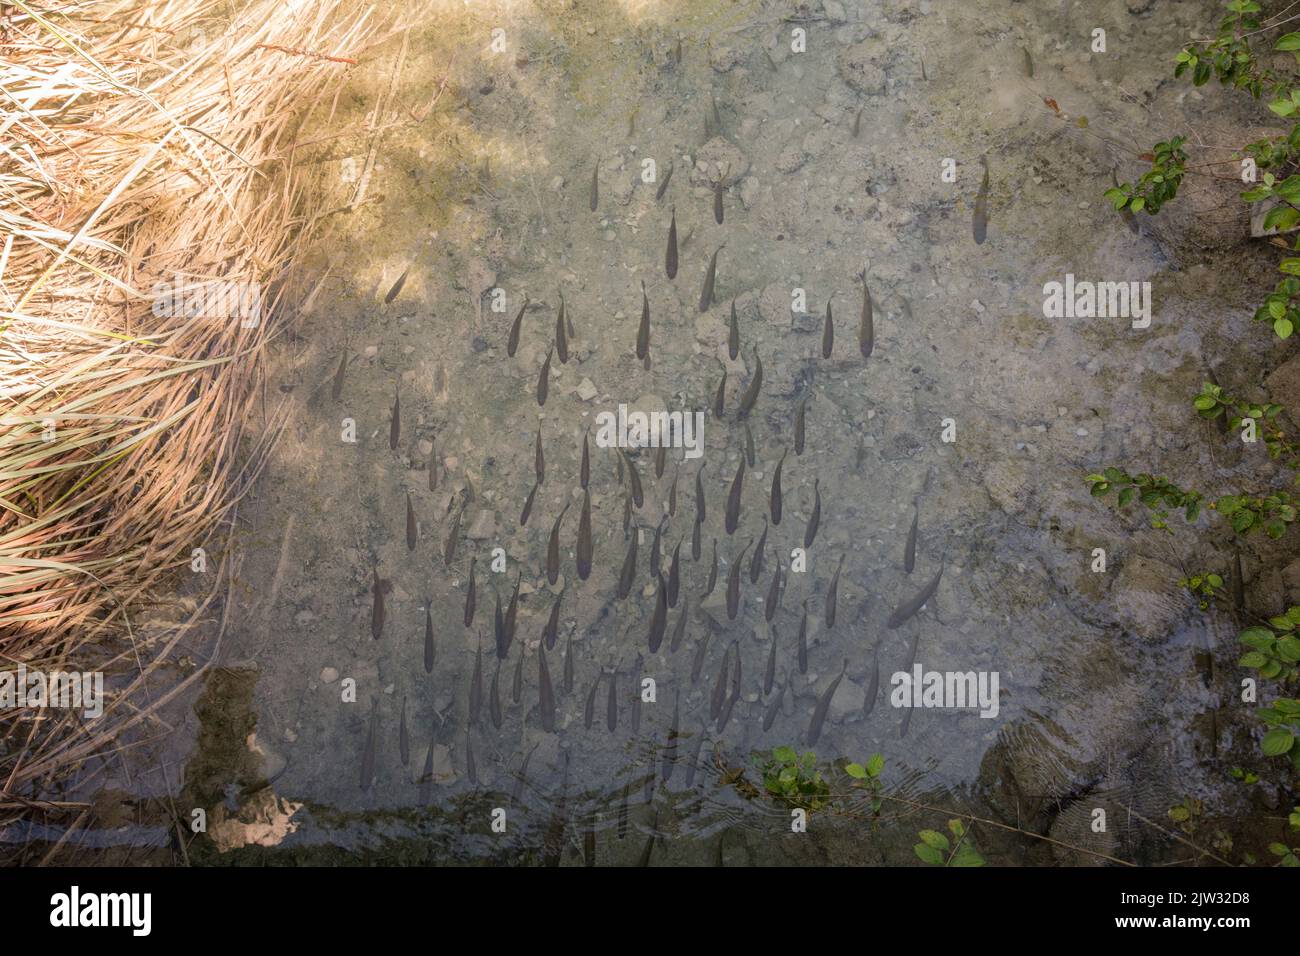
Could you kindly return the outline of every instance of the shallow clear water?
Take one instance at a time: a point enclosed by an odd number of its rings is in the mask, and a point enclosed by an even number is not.
[[[653,832],[652,863],[913,863],[917,829],[942,827],[946,808],[1054,838],[1055,844],[979,823],[973,837],[993,863],[1170,862],[1188,854],[1132,814],[1157,820],[1190,795],[1225,813],[1242,812],[1200,728],[1219,700],[1195,667],[1195,650],[1232,643],[1215,618],[1181,616],[1144,635],[1114,612],[1116,575],[1141,556],[1175,563],[1163,538],[1089,500],[1081,477],[1101,465],[1134,460],[1203,467],[1191,442],[1173,441],[1201,375],[1202,334],[1245,322],[1230,268],[1171,273],[1154,238],[1131,233],[1100,199],[1114,162],[1106,140],[1140,145],[1179,128],[1199,107],[1160,87],[1182,36],[1210,21],[1213,3],[1156,4],[1141,16],[1077,4],[931,2],[814,3],[805,20],[784,4],[612,3],[450,5],[357,69],[332,123],[347,132],[316,167],[336,213],[309,265],[307,288],[329,270],[271,374],[289,421],[254,497],[242,505],[231,541],[239,559],[216,675],[176,713],[176,732],[140,761],[171,766],[184,800],[209,809],[216,845],[396,862],[550,860],[638,863]],[[701,458],[672,453],[656,478],[653,449],[632,453],[645,495],[631,519],[642,535],[632,596],[618,601],[625,494],[613,450],[590,444],[593,569],[585,582],[575,572],[581,442],[598,414],[619,407],[707,412]],[[887,800],[880,822],[816,813],[809,834],[790,834],[790,811],[737,785],[734,767],[759,784],[751,754],[784,745],[815,750],[822,765],[883,754]],[[1045,320],[1042,286],[1069,273],[1096,280],[1154,282],[1153,326],[1133,331],[1124,319]],[[915,662],[927,670],[998,674],[998,712],[893,707],[890,678]],[[647,568],[675,476],[678,510],[662,526],[663,572],[681,541],[681,594],[657,654],[647,648],[657,588]],[[727,535],[723,512],[747,438],[736,414],[758,353],[763,367],[737,529]],[[504,609],[520,579],[517,633],[499,670],[500,728],[490,718],[497,600]],[[553,602],[563,594],[557,643],[545,656],[556,699],[554,731],[541,726],[538,649]],[[553,357],[545,406],[534,397],[562,294],[575,333],[566,365]],[[764,566],[751,584],[747,543],[763,534],[773,470],[784,451],[782,523],[768,527]],[[738,698],[723,730],[709,710],[728,647],[742,659]],[[864,270],[874,303],[874,349],[864,360],[857,345]],[[983,156],[990,172],[987,241],[971,236]],[[887,622],[943,566],[940,584],[921,611],[894,629]],[[817,745],[805,747],[815,704],[845,666]],[[790,573],[818,492],[822,510],[805,571]],[[565,504],[557,585],[545,578],[549,530]],[[707,507],[699,562],[689,556],[700,468]],[[635,356],[643,281],[650,308],[650,368]],[[389,583],[381,637],[371,638],[374,575]],[[523,529],[540,422],[546,471]],[[727,574],[743,551],[739,614],[726,614]],[[777,561],[787,579],[771,624],[763,605]],[[663,261],[674,209],[681,269],[670,282]],[[718,248],[715,303],[698,310],[705,270]],[[468,706],[480,646],[483,705],[473,727]],[[635,674],[655,680],[656,701],[633,705]],[[478,599],[472,627],[462,621],[472,558]],[[526,295],[530,303],[513,358],[506,337]],[[827,626],[827,591],[841,559],[836,624]],[[806,398],[806,449],[793,452],[796,409]],[[424,669],[425,608],[437,641],[432,674]],[[740,356],[729,358],[726,323],[735,300]],[[1250,746],[1223,715],[1221,749]],[[1088,52],[1092,27],[1109,28],[1109,54]],[[807,669],[799,669],[795,641],[807,608]],[[609,674],[616,674],[617,729],[607,729]],[[402,405],[397,449],[388,446],[395,389]],[[827,302],[834,316],[833,354],[821,356]],[[147,768],[125,790],[167,789]],[[1092,548],[1108,549],[1108,574],[1089,572]],[[689,614],[681,647],[668,651],[684,601]],[[915,569],[903,568],[915,500]],[[406,542],[407,494],[419,529],[414,550]],[[776,686],[785,690],[770,730],[762,725]],[[1087,826],[1096,806],[1113,821],[1104,835]],[[718,584],[702,598],[716,538]],[[765,667],[776,640],[775,688],[765,693]],[[373,712],[373,780],[362,779]],[[490,833],[492,809],[506,810],[507,834]],[[721,177],[724,223],[714,221],[714,185]],[[726,415],[711,411],[724,369]],[[331,394],[341,355],[347,364],[338,401]],[[510,694],[522,654],[522,696]],[[431,743],[433,779],[420,782]],[[583,714],[596,681],[592,727]]]

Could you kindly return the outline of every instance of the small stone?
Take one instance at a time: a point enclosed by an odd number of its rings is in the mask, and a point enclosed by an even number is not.
[[[486,509],[479,512],[467,533],[467,537],[473,540],[485,540],[494,537],[496,530],[495,512]]]
[[[324,667],[320,673],[320,679],[322,683],[327,684],[332,683],[339,678],[339,673],[337,669],[333,667]]]
[[[584,378],[578,386],[576,392],[579,398],[584,401],[589,401],[597,396],[597,389],[593,382],[588,378]]]

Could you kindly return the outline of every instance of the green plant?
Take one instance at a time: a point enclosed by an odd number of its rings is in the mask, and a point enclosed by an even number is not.
[[[917,834],[921,842],[914,846],[914,852],[921,861],[930,865],[950,867],[982,867],[986,862],[970,840],[968,831],[960,819],[950,819],[947,826],[955,839],[955,843],[942,833],[934,830],[922,830]]]
[[[1258,710],[1257,715],[1269,729],[1265,732],[1260,745],[1262,753],[1268,757],[1287,756],[1295,768],[1300,771],[1300,743],[1296,742],[1300,735],[1300,700],[1288,698],[1278,698],[1269,706]]]
[[[1268,679],[1277,679],[1283,683],[1292,682],[1300,672],[1300,640],[1295,629],[1300,625],[1300,607],[1290,607],[1285,614],[1269,619],[1267,626],[1254,626],[1243,630],[1237,639],[1251,649],[1237,661],[1241,666],[1260,671],[1261,676]]]
[[[884,766],[884,756],[878,753],[869,758],[865,765],[850,763],[844,767],[845,772],[855,781],[853,785],[855,789],[866,789],[870,795],[872,812],[879,814],[882,802],[882,787],[880,776]]]
[[[764,790],[774,798],[789,807],[803,809],[813,812],[824,808],[830,801],[830,786],[816,766],[816,754],[807,750],[801,757],[792,747],[776,747],[768,756],[759,755],[759,769],[762,775]]]
[[[1300,846],[1289,846],[1280,842],[1274,842],[1269,845],[1269,851],[1280,858],[1278,865],[1285,867],[1300,867]],[[1300,805],[1296,805],[1289,815],[1289,828],[1292,832],[1294,838],[1300,837]]]

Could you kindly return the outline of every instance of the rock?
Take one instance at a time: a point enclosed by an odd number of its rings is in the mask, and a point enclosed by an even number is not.
[[[759,187],[759,183],[756,177],[752,176],[747,176],[742,181],[740,187],[740,200],[745,209],[751,209],[758,197]]]
[[[729,187],[736,183],[748,173],[750,166],[749,160],[741,150],[729,141],[716,135],[702,146],[695,155],[690,178],[692,185],[712,187],[721,176],[724,187]]]
[[[475,540],[485,540],[494,537],[496,533],[496,527],[495,512],[485,509],[478,512],[467,533],[468,538]]]
[[[1296,559],[1286,566],[1281,572],[1281,586],[1285,598],[1288,605],[1300,605],[1300,559]]]
[[[840,683],[831,699],[828,714],[833,723],[841,723],[861,715],[865,702],[865,693],[864,689],[846,677]]]
[[[1296,355],[1280,366],[1266,377],[1265,384],[1269,397],[1273,402],[1281,404],[1291,412],[1300,411],[1300,355]]]
[[[332,683],[339,678],[339,673],[337,669],[333,667],[324,667],[320,673],[320,679],[322,683],[327,684]]]
[[[1025,512],[1032,495],[1030,487],[1030,462],[1013,459],[1003,459],[986,466],[983,477],[985,489],[996,504],[1008,515],[1015,516]]]
[[[721,73],[726,73],[733,69],[740,61],[739,53],[733,48],[729,47],[712,47],[710,53],[710,64],[715,71]]]
[[[800,144],[789,143],[781,150],[775,161],[775,167],[779,172],[787,174],[793,173],[803,166],[809,158],[809,154],[804,150]]]
[[[1179,569],[1156,559],[1136,555],[1125,560],[1111,589],[1111,599],[1117,621],[1126,629],[1141,638],[1151,641],[1162,641],[1172,632],[1189,609],[1189,598],[1178,583],[1182,575]]]
[[[823,0],[822,8],[828,20],[832,22],[838,23],[846,21],[847,17],[844,6],[834,0]]]
[[[868,38],[840,52],[837,57],[837,67],[845,82],[851,87],[866,95],[878,95],[885,91],[886,75],[884,69],[877,63],[887,54],[883,41],[877,38]]]
[[[584,378],[578,386],[576,390],[577,396],[584,401],[589,401],[597,396],[597,389],[593,382],[588,378]]]

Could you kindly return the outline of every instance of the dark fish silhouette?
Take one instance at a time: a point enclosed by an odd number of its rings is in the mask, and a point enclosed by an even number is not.
[[[694,521],[692,529],[692,544],[691,548],[692,556],[692,560],[698,562],[701,554],[701,533],[702,527],[699,521]]]
[[[738,525],[740,511],[745,465],[743,455],[739,461],[736,475],[732,483],[727,502],[725,514],[725,530],[728,535],[733,534]]]
[[[848,662],[845,658],[841,671],[819,698],[816,705],[811,719],[807,736],[807,743],[809,747],[815,746],[820,736],[829,708],[831,701],[838,686],[844,675]]]
[[[754,351],[756,362],[756,370],[746,391],[743,396],[738,412],[738,419],[744,419],[755,405],[761,388],[763,373],[761,359],[758,354],[757,346],[755,344]]]
[[[819,488],[819,478],[815,478],[814,487],[814,505],[804,534],[804,548],[810,548],[814,540],[820,523],[821,503]]]
[[[555,727],[555,700],[545,656],[545,648],[539,644],[538,651],[539,673],[539,715],[543,729],[548,732],[553,732]]]
[[[934,576],[917,595],[902,605],[892,614],[887,623],[888,629],[895,629],[915,615],[935,593],[939,584],[944,568],[942,560],[940,567]]]
[[[576,553],[577,572],[580,579],[584,581],[589,577],[592,565],[593,549],[591,522],[590,499],[589,493],[584,490],[583,504],[580,519]]]
[[[762,573],[768,529],[767,516],[764,516],[764,528],[757,545],[751,558],[749,574],[751,584],[755,584]]]
[[[756,451],[753,436],[748,421],[743,423],[745,439],[745,456],[747,464],[751,469],[756,465]]]
[[[852,128],[852,138],[858,138],[863,110],[861,107],[855,116]]]
[[[807,625],[808,621],[807,604],[806,599],[803,608],[803,613],[797,639],[797,656],[798,664],[801,674],[807,674],[808,666]]]
[[[825,618],[827,628],[834,627],[836,618],[838,589],[839,581],[844,559],[844,555],[841,555],[827,592]]]
[[[422,773],[420,777],[420,783],[419,802],[421,806],[427,806],[431,797],[433,778],[433,765],[434,749],[436,742],[436,730],[431,736]]]
[[[414,513],[409,493],[409,490],[406,494],[406,543],[409,551],[413,551],[418,543],[418,527]]]
[[[667,784],[673,775],[677,761],[678,742],[680,723],[680,686],[676,693],[673,718],[668,732],[661,777],[662,783]]]
[[[575,666],[572,645],[572,637],[566,637],[566,644],[563,671],[563,690],[565,694],[571,693],[573,688],[575,673]]]
[[[794,449],[797,457],[802,455],[805,445],[806,405],[808,396],[806,394],[800,401],[797,407],[794,428]]]
[[[427,673],[432,673],[436,657],[436,648],[430,607],[426,606],[426,621],[424,643],[424,668]]]
[[[637,509],[642,508],[644,501],[643,487],[637,469],[631,460],[623,450],[619,448],[619,453],[626,465],[628,477],[634,503]]]
[[[865,269],[857,275],[863,284],[863,300],[858,337],[860,352],[865,359],[871,356],[874,346],[874,333],[873,306],[869,288],[867,284]]]
[[[661,443],[656,450],[654,462],[654,469],[656,479],[662,478],[666,465],[666,460],[667,446]]]
[[[873,668],[866,692],[864,703],[864,716],[869,715],[873,710],[878,692],[880,671],[879,666],[879,641],[877,641],[873,650]]]
[[[638,359],[645,360],[649,354],[650,332],[650,309],[643,279],[641,285],[643,296],[643,307],[636,342],[636,355]]]
[[[779,560],[774,568],[773,577],[766,597],[764,613],[765,621],[771,623],[779,603],[781,588],[782,572]]]
[[[372,703],[372,708],[367,739],[363,752],[360,777],[360,786],[363,791],[368,791],[373,781],[375,774],[376,739],[377,733],[377,701]]]
[[[346,346],[342,353],[338,367],[334,377],[331,389],[331,398],[336,402],[340,400],[344,383],[348,357]]]
[[[556,351],[561,363],[566,365],[569,357],[566,329],[566,306],[562,291],[558,290],[560,303],[556,319],[555,339]]]
[[[521,571],[517,576],[511,599],[504,618],[504,632],[507,649],[515,637],[518,605],[521,581]],[[504,659],[504,653],[501,658]]]
[[[548,582],[553,586],[558,580],[560,562],[559,543],[559,530],[563,519],[571,502],[567,502],[557,517],[553,526],[548,544],[547,559],[547,572]]]
[[[524,506],[521,512],[519,524],[521,528],[526,525],[530,516],[534,501],[539,485],[535,483],[528,495],[525,501]]]
[[[770,495],[770,508],[772,524],[779,526],[781,520],[783,507],[783,500],[781,484],[781,477],[783,465],[788,449],[783,448],[782,454],[773,473]]]
[[[669,607],[676,607],[680,583],[680,568],[679,563],[681,544],[682,542],[680,538],[678,543],[674,549],[670,563],[667,587],[667,602]]]
[[[702,596],[706,597],[711,594],[716,584],[718,569],[717,540],[714,536],[712,551],[712,561],[710,571],[707,579],[706,588]]]
[[[621,570],[617,590],[618,599],[622,600],[627,598],[635,578],[639,543],[639,529],[634,528],[629,540],[628,549]]]
[[[496,603],[494,617],[494,636],[498,657],[504,656],[508,651],[508,641],[506,636],[500,595],[494,590],[494,595]]]
[[[698,643],[692,665],[691,676],[691,681],[692,685],[698,682],[705,658],[710,636],[710,634],[707,630]]]
[[[989,179],[989,171],[986,157],[981,157],[980,161],[983,167],[983,177],[976,197],[972,225],[973,237],[976,244],[981,244],[985,241],[987,233]]]
[[[519,803],[522,797],[523,790],[527,777],[528,768],[533,755],[541,742],[534,744],[523,759],[519,770],[516,775],[516,781],[512,793],[512,803]]]
[[[472,785],[477,785],[478,781],[476,766],[469,730],[470,729],[467,725],[466,730],[466,771],[468,779]]]
[[[745,553],[753,543],[752,537],[733,563],[729,574],[726,597],[728,618],[734,621],[739,607],[740,579],[740,573]]]
[[[607,699],[607,713],[606,718],[607,728],[611,733],[615,731],[617,726],[617,717],[618,713],[617,704],[617,694],[616,685],[617,669],[612,669],[609,675],[609,683]]]
[[[734,297],[731,306],[728,336],[728,351],[730,359],[734,361],[737,357],[739,352],[739,335],[738,320]]]
[[[674,517],[677,509],[677,491],[680,467],[679,463],[675,463],[674,476],[670,487],[668,503],[668,513],[670,517]]]
[[[590,211],[596,211],[598,207],[599,197],[598,174],[599,164],[598,162],[593,165],[589,206]]]
[[[383,301],[387,305],[394,301],[402,289],[409,273],[409,265],[390,288]]]
[[[661,518],[660,522],[656,527],[655,534],[652,545],[650,560],[650,575],[658,577],[661,573],[661,539],[663,527],[666,519]]]
[[[390,450],[396,450],[398,446],[399,442],[401,426],[400,423],[400,390],[395,386],[395,398],[391,413],[389,442],[390,440]]]
[[[554,345],[549,350],[540,372],[536,392],[537,399],[539,406],[544,406],[548,395],[550,366],[552,354],[554,350]]]
[[[475,664],[472,676],[469,697],[469,722],[471,726],[476,725],[481,708],[482,700],[482,675],[481,634],[476,652]]]
[[[592,682],[591,688],[585,702],[584,713],[584,729],[590,730],[594,721],[594,710],[597,694],[600,684],[600,676],[599,672]]]
[[[667,586],[660,575],[656,597],[655,608],[652,616],[648,640],[648,646],[651,653],[657,653],[661,645],[666,630],[667,612]]]
[[[727,376],[726,370],[724,367],[722,377],[716,390],[713,406],[713,413],[715,418],[722,419],[725,409],[725,395]]]
[[[724,223],[723,190],[724,178],[720,178],[714,185],[713,210],[715,222],[720,225]]]
[[[529,300],[527,295],[511,327],[508,338],[507,349],[507,353],[509,357],[513,357],[517,350],[521,332],[522,320],[529,304]]]
[[[719,717],[717,730],[720,734],[725,730],[735,705],[739,699],[741,683],[741,657],[739,644],[734,641],[736,653],[732,661],[733,667],[732,687],[724,707]]]
[[[665,270],[668,280],[674,280],[677,273],[678,264],[677,231],[675,219],[675,206],[672,210],[665,259]]]
[[[782,701],[786,687],[789,683],[788,678],[778,689],[777,693],[769,702],[765,710],[762,726],[764,732],[768,731],[774,722],[776,717],[780,712]]]
[[[834,338],[834,331],[831,300],[827,301],[822,341],[822,355],[824,359],[830,359],[833,350]]]
[[[539,485],[545,482],[545,461],[542,440],[542,435],[541,426],[539,422],[535,443],[535,467],[536,483]]]
[[[725,698],[728,667],[732,646],[728,645],[724,655],[710,700],[710,707],[709,720],[716,720],[721,713]]]
[[[680,646],[685,635],[688,620],[689,604],[689,597],[683,597],[683,604],[671,637],[669,647],[670,653],[675,653]]]
[[[498,660],[490,686],[489,701],[489,713],[494,728],[498,730],[502,727],[503,717],[499,688],[499,681],[501,669],[501,660]]]
[[[554,600],[543,633],[543,642],[548,650],[553,650],[558,640],[558,629],[562,600],[565,592],[561,592]]]
[[[521,642],[521,650],[514,675],[513,676],[511,698],[513,703],[517,705],[520,703],[522,697],[523,675],[523,666],[525,655],[525,649]]]
[[[436,449],[431,449],[427,467],[428,475],[428,490],[431,492],[436,490],[439,467],[438,459]]]
[[[661,200],[667,189],[674,170],[674,164],[670,163],[668,170],[658,188],[656,192],[656,201]]]
[[[725,242],[712,255],[706,274],[699,303],[699,312],[704,313],[710,308],[713,302],[717,260],[719,252],[725,247]]]
[[[914,513],[907,537],[904,556],[904,569],[907,574],[911,574],[914,569],[915,563],[916,550],[919,515],[919,504],[914,500]]]
[[[631,702],[631,729],[634,736],[639,733],[641,718],[641,703],[643,666],[644,658],[639,652],[636,661],[633,682],[633,692]]]
[[[588,488],[590,477],[590,462],[588,444],[588,433],[584,432],[580,469],[580,486],[584,491]]]
[[[777,632],[775,628],[771,628],[771,640],[768,658],[764,676],[764,681],[763,692],[765,696],[770,694],[775,678],[777,653]]]
[[[702,524],[706,518],[706,503],[702,481],[702,473],[705,467],[703,462],[695,475],[695,488],[696,522]]]
[[[371,630],[373,639],[377,640],[381,636],[385,621],[384,582],[379,578],[376,565],[373,572],[372,599],[373,597]]]
[[[472,623],[476,607],[476,556],[472,556],[471,561],[471,566],[463,617],[464,626],[469,627]]]
[[[700,763],[700,757],[707,732],[703,730],[696,735],[696,741],[695,746],[687,763],[687,775],[685,784],[688,791],[693,787],[694,779]]]

